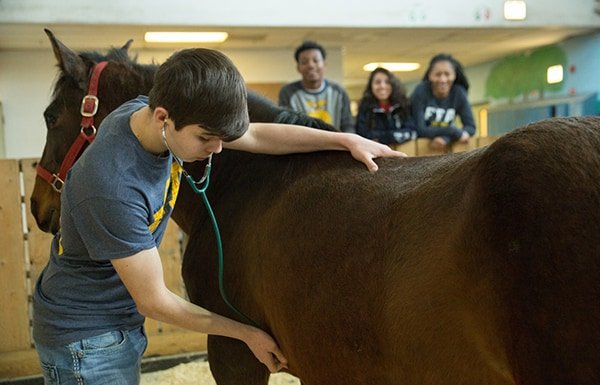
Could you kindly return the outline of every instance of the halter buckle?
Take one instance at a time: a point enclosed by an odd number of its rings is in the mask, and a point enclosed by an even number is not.
[[[53,179],[52,180],[50,183],[50,184],[55,191],[59,193],[61,193],[62,190],[64,186],[64,181],[61,179],[60,179],[58,175],[54,174],[52,174]]]
[[[83,117],[93,117],[97,112],[99,104],[99,100],[96,96],[92,95],[85,95],[82,100],[80,112]]]

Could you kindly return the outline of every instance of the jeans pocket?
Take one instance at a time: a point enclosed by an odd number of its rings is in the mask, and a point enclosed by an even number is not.
[[[41,362],[42,376],[43,374],[44,381],[44,385],[60,385],[60,384],[57,367],[53,365],[47,364],[43,362]]]
[[[144,354],[147,349],[148,343],[146,332],[144,327],[143,326],[139,328],[139,335],[136,339],[138,344],[141,344],[142,347],[140,353],[140,357]]]
[[[82,346],[84,350],[96,350],[109,349],[117,347],[121,345],[125,342],[126,338],[126,334],[121,331],[112,331],[100,335],[84,339],[81,342]]]

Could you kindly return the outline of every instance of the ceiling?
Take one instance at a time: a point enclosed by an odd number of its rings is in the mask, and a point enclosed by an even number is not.
[[[210,44],[212,48],[225,50],[240,49],[283,49],[293,51],[297,45],[306,39],[315,40],[327,48],[341,47],[344,82],[348,87],[357,84],[364,85],[365,74],[361,67],[368,62],[408,61],[421,63],[421,69],[408,73],[400,73],[399,77],[405,82],[416,80],[422,76],[431,57],[440,52],[452,53],[466,67],[490,61],[529,49],[561,42],[571,37],[599,32],[600,28],[578,27],[487,28],[332,28],[234,27],[220,29],[230,33],[229,39],[222,44]],[[73,49],[95,49],[104,50],[112,46],[119,46],[134,38],[133,49],[164,50],[181,48],[181,45],[155,45],[144,42],[143,33],[149,30],[166,30],[164,26],[157,28],[150,26],[118,26],[7,24],[0,24],[0,49],[49,49],[49,42],[42,28],[49,27],[60,40]]]

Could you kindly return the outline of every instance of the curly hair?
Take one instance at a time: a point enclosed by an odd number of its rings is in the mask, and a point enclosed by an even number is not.
[[[402,118],[406,118],[409,114],[410,108],[410,103],[404,86],[398,78],[393,73],[386,69],[381,67],[378,67],[371,72],[365,89],[362,96],[361,103],[370,106],[378,105],[378,101],[372,91],[372,83],[376,74],[381,73],[385,74],[389,79],[391,86],[391,93],[389,99],[391,105],[395,105],[398,104],[400,108]]]
[[[299,57],[302,52],[308,50],[312,49],[316,49],[320,51],[323,59],[324,61],[326,58],[326,51],[321,45],[314,41],[309,40],[305,40],[301,45],[296,48],[294,55],[296,62],[299,62]]]

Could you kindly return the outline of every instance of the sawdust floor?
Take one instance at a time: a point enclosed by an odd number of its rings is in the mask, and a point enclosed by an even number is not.
[[[146,373],[142,373],[141,385],[216,385],[209,369],[208,362],[203,360],[200,360],[181,364],[165,370]],[[268,385],[300,385],[300,381],[297,378],[285,373],[279,373],[271,375]]]

